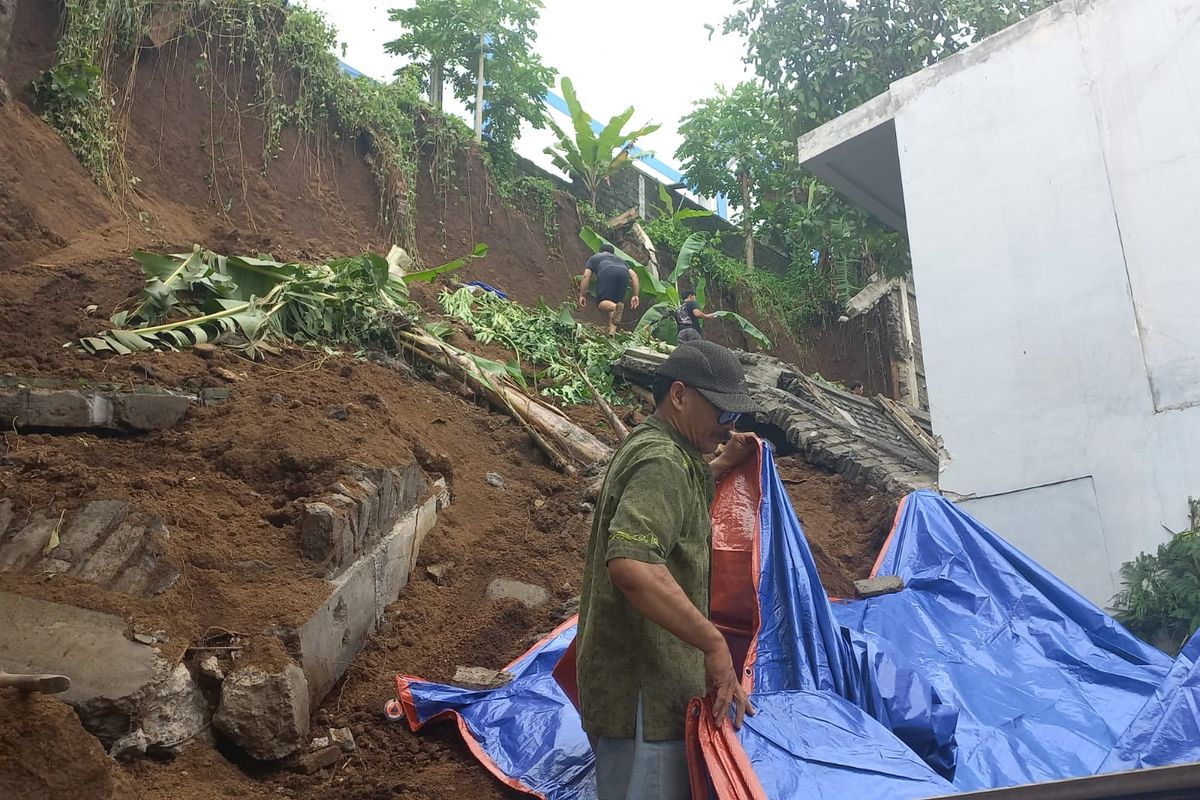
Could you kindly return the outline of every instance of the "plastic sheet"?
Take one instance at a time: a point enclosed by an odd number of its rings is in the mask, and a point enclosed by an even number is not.
[[[878,574],[899,575],[907,583],[904,592],[834,606],[841,623],[886,639],[900,658],[919,671],[960,714],[957,733],[960,755],[954,782],[959,789],[972,790],[1090,775],[1099,769],[1123,732],[1165,678],[1171,661],[1159,651],[1142,642],[1077,593],[944,498],[928,491],[907,496],[877,569]]]
[[[576,710],[551,675],[555,665],[575,637],[574,618],[504,669],[516,677],[506,685],[492,690],[472,690],[432,683],[410,676],[397,676],[398,695],[410,727],[415,731],[432,720],[454,717],[467,745],[486,768],[508,786],[546,800],[593,800],[595,796],[593,755]]]
[[[1101,766],[1100,773],[1184,763],[1200,762],[1200,631],[1197,631],[1183,649],[1163,683],[1134,719]]]

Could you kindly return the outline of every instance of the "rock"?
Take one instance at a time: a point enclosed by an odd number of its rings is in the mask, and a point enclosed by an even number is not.
[[[212,713],[207,700],[185,665],[179,663],[164,682],[157,687],[143,708],[141,716],[142,728],[151,748],[159,751],[178,752],[189,742],[206,734],[205,738],[211,742],[210,724]]]
[[[492,486],[499,489],[506,489],[507,487],[506,483],[502,476],[496,473],[490,472],[485,475],[485,481]]]
[[[240,376],[228,369],[214,365],[209,367],[209,372],[213,375],[226,381],[235,383],[243,380]]]
[[[487,585],[486,596],[487,600],[506,599],[516,600],[530,608],[535,608],[547,602],[550,594],[544,588],[513,580],[501,578],[497,578]]]
[[[903,579],[897,576],[881,576],[873,578],[854,581],[855,592],[859,598],[867,598],[899,592],[904,589],[905,585]]]
[[[511,673],[480,667],[457,666],[451,682],[455,684],[470,688],[483,689],[491,689],[501,687],[515,678]]]
[[[349,415],[349,411],[347,407],[343,406],[339,406],[330,409],[327,414],[328,418],[339,421],[344,421],[348,419]]]
[[[204,359],[211,359],[215,353],[216,348],[212,343],[198,343],[192,346],[192,352]]]
[[[443,586],[447,585],[449,578],[449,571],[453,565],[449,563],[439,563],[426,566],[426,572],[430,579],[438,585]]]
[[[315,738],[311,741],[310,748],[312,750],[319,750],[330,746],[331,742],[329,737],[325,736],[326,737],[319,737]]]
[[[117,760],[129,760],[138,755],[145,754],[149,746],[149,738],[140,728],[115,741],[109,750],[109,756]]]
[[[199,669],[202,674],[215,679],[219,681],[225,679],[225,674],[220,665],[218,658],[214,655],[210,654],[202,658],[199,662]]]
[[[331,743],[340,747],[343,752],[352,752],[356,750],[356,745],[353,734],[350,728],[343,727],[330,729],[329,736]]]
[[[341,748],[335,745],[331,745],[322,749],[313,751],[296,757],[290,764],[291,770],[308,775],[333,765],[341,757],[343,752]]]
[[[156,638],[152,635],[140,633],[134,633],[132,636],[133,640],[145,645],[151,646],[157,643]]]
[[[246,666],[230,673],[223,682],[220,705],[213,719],[214,727],[225,734],[249,755],[259,760],[274,760],[296,753],[304,744],[308,735],[310,705],[308,683],[301,669],[294,664],[289,664],[278,672],[269,673],[255,666]]]
[[[278,406],[282,406],[284,404],[285,400],[281,393],[273,393],[268,402],[272,405]]]
[[[553,614],[553,618],[558,620],[563,621],[579,613],[580,597],[576,596],[560,605]]]

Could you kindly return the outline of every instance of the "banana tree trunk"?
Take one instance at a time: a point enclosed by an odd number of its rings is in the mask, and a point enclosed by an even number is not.
[[[482,143],[483,107],[484,100],[485,40],[485,34],[481,33],[479,39],[479,59],[478,63],[475,120],[475,142]]]
[[[438,340],[415,332],[396,331],[397,340],[408,347],[410,352],[444,370],[453,376],[467,381],[481,391],[495,407],[507,411],[532,434],[535,442],[548,455],[558,468],[567,473],[575,473],[575,469],[561,452],[586,465],[607,460],[611,453],[609,447],[547,405],[531,398],[498,378],[485,377],[471,360],[447,347]]]

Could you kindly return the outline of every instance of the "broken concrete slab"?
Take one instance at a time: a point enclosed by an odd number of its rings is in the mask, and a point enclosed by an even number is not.
[[[308,684],[302,670],[293,663],[276,672],[268,672],[256,666],[247,666],[234,671],[223,681],[220,704],[213,718],[213,726],[223,733],[248,754],[257,760],[274,760],[286,757],[300,750],[307,739],[310,709]]]
[[[0,669],[10,672],[63,674],[72,679],[72,686],[59,697],[75,707],[85,728],[109,744],[129,732],[131,719],[136,719],[144,697],[160,676],[159,660],[155,650],[132,641],[125,637],[126,622],[117,616],[56,603],[32,599],[9,593],[0,593],[0,618],[6,622],[0,626]]]
[[[412,508],[428,491],[429,483],[419,464],[415,461],[403,467],[391,468],[371,468],[353,464],[325,499],[305,505],[300,526],[300,541],[302,554],[321,565],[321,577],[335,578],[390,531],[400,516]]]
[[[48,389],[19,385],[0,386],[0,423],[6,427],[66,429],[97,429],[139,432],[168,429],[178,424],[188,412],[189,396],[160,392],[120,392],[88,388],[76,389]]]
[[[339,728],[331,728],[329,732],[329,736],[331,743],[336,745],[344,752],[352,752],[356,750],[356,745],[353,734],[350,728],[343,727]]]
[[[166,560],[165,549],[168,532],[161,519],[137,511],[124,501],[91,501],[69,516],[52,510],[35,512],[21,525],[14,525],[10,506],[0,505],[0,570],[20,570],[69,574],[132,596],[150,598],[170,588],[180,576],[178,570]],[[57,546],[50,547],[55,533],[58,537]]]
[[[486,591],[487,600],[508,599],[515,600],[530,608],[536,608],[546,603],[549,599],[549,593],[544,588],[514,580],[498,578],[490,582]]]
[[[384,618],[386,607],[397,599],[401,590],[409,581],[425,536],[436,523],[437,514],[451,502],[444,482],[439,479],[423,502],[398,519],[386,535],[331,581],[331,594],[324,604],[298,629],[282,634],[297,646],[314,703],[319,702],[345,671],[369,634],[375,630]]]
[[[902,578],[897,576],[880,576],[872,578],[854,581],[854,585],[857,597],[864,599],[899,592],[905,588],[905,584]]]
[[[208,701],[187,667],[179,663],[164,681],[157,685],[140,710],[141,731],[147,739],[148,747],[158,751],[175,753],[180,751],[190,742],[198,740],[211,745],[214,741],[210,728],[213,714]]]
[[[481,689],[491,689],[500,687],[513,680],[515,676],[509,672],[494,670],[482,667],[470,667],[461,665],[457,667],[451,683],[468,688]]]

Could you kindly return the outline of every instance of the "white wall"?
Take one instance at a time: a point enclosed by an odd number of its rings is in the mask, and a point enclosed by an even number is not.
[[[1067,0],[957,57],[894,85],[897,132],[933,422],[952,459],[940,478],[943,491],[985,498],[968,502],[967,508],[1102,605],[1113,596],[1120,564],[1186,526],[1186,499],[1200,494],[1200,3],[1195,0]]]

